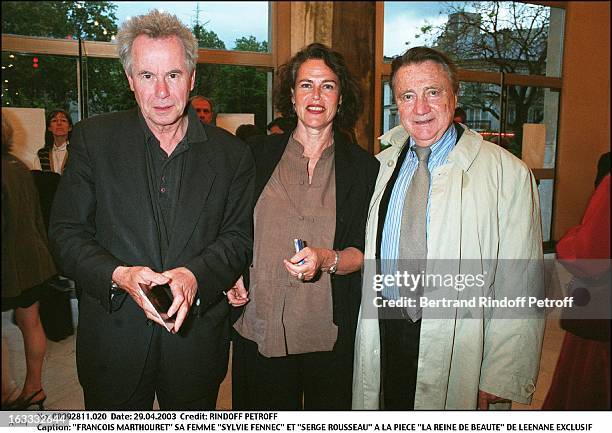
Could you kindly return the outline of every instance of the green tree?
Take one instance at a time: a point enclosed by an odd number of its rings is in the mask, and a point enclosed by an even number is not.
[[[546,71],[547,47],[549,23],[549,8],[518,2],[490,2],[447,3],[445,12],[449,17],[448,22],[441,26],[424,26],[421,30],[435,48],[447,53],[461,68],[519,74],[544,75]],[[479,109],[488,112],[501,122],[507,122],[509,129],[515,133],[514,141],[510,144],[513,152],[520,156],[523,124],[528,122],[529,108],[543,104],[543,88],[528,86],[508,86],[507,91],[509,115],[504,117],[500,110],[499,102],[501,89],[498,85],[470,84],[463,86],[461,101],[462,107]],[[540,116],[531,120],[536,123],[542,120]]]
[[[90,2],[48,1],[30,2],[2,1],[2,23],[3,33],[64,39],[78,39],[79,35],[83,40],[110,41],[112,35],[117,33],[116,16],[116,6],[110,2]],[[8,86],[3,88],[2,104],[10,106],[35,107],[48,109],[63,108],[71,111],[74,115],[77,111],[77,61],[72,57],[52,56],[2,52],[3,78],[9,80]],[[122,109],[133,105],[133,100],[120,66],[116,60],[94,59],[84,59],[83,68],[89,75],[85,86],[86,94],[93,95],[90,99],[91,114]],[[38,68],[33,67],[33,57],[38,58]]]
[[[215,105],[215,112],[244,113],[255,113],[255,124],[264,132],[266,127],[267,117],[267,73],[253,67],[226,65],[212,65],[200,64],[197,71],[194,92],[211,98]],[[268,46],[266,41],[258,42],[254,36],[241,37],[235,41],[234,50],[257,52],[268,52]]]
[[[253,67],[237,66],[222,66],[223,72],[220,77],[219,84],[215,90],[220,106],[225,112],[242,113],[255,113],[255,124],[264,132],[267,121],[267,73]],[[253,35],[236,39],[234,50],[257,52],[268,52],[268,46],[266,41],[258,42]]]

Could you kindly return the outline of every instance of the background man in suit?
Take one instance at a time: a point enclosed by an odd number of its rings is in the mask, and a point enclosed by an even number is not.
[[[254,168],[251,152],[241,141],[221,129],[201,123],[192,108],[186,110],[189,92],[194,86],[198,44],[193,35],[175,16],[154,10],[146,15],[134,17],[124,24],[117,35],[119,56],[139,107],[132,110],[94,117],[80,122],[74,130],[69,164],[61,181],[52,210],[50,234],[55,255],[66,274],[75,280],[80,293],[77,347],[77,366],[87,409],[151,410],[156,393],[161,409],[214,409],[219,385],[227,370],[229,342],[229,308],[222,290],[231,287],[250,262],[252,253],[251,202]],[[172,333],[153,323],[158,321],[139,293],[139,284],[156,285],[168,283],[174,298],[167,315],[176,315]]]
[[[213,124],[214,114],[213,105],[212,101],[208,98],[200,95],[196,95],[189,99],[191,105],[195,110],[197,115],[201,121],[207,124]]]

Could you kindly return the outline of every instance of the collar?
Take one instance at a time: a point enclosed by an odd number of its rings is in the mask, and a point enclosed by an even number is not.
[[[289,139],[287,145],[287,150],[290,152],[302,157],[304,152],[304,148],[301,142],[294,138],[293,134],[290,134]],[[325,160],[333,156],[334,152],[335,145],[333,139],[331,145],[325,148],[321,154],[319,158],[321,160]]]
[[[461,124],[457,126],[463,128],[463,133],[454,147],[448,156],[448,162],[457,164],[458,166],[467,171],[473,162],[480,149],[483,139],[481,135]],[[401,124],[390,130],[379,138],[383,144],[389,145],[395,148],[398,153],[410,137],[407,131],[406,131]]]
[[[187,129],[185,136],[181,141],[186,137],[187,141],[185,142],[188,144],[205,141],[207,140],[207,136],[204,125],[197,116],[196,112],[189,104],[185,114],[188,122]],[[139,122],[147,142],[152,138],[158,141],[147,124],[140,108],[137,109]]]
[[[457,141],[457,131],[452,123],[447,130],[439,140],[430,146],[431,151],[430,160],[432,160],[440,154],[446,153],[450,152],[455,145]],[[410,149],[412,150],[416,145],[416,143],[412,137],[409,137]]]
[[[55,146],[54,144],[52,148],[54,152],[58,152],[65,151],[67,150],[67,146],[69,143],[67,140],[65,143],[60,146]]]

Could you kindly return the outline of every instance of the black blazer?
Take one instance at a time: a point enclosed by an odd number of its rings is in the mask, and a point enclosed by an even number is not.
[[[335,250],[341,250],[351,246],[363,251],[365,244],[365,230],[370,199],[373,193],[379,166],[378,160],[357,145],[349,142],[344,134],[336,132],[334,135],[335,149],[336,209],[336,226],[333,246]],[[361,300],[361,271],[345,275],[332,275],[333,318],[339,333],[337,341],[353,344],[359,308]],[[290,134],[252,137],[249,143],[252,147],[256,163],[256,175],[254,201],[256,202],[284,153]]]
[[[162,331],[162,357],[176,369],[175,386],[183,388],[186,399],[199,388],[222,380],[226,372],[229,340],[229,308],[222,291],[231,286],[251,260],[252,248],[251,202],[255,169],[251,151],[244,143],[222,129],[200,123],[193,110],[189,110],[189,127],[202,128],[207,140],[191,144],[187,154],[175,218],[176,222],[166,254],[162,256],[151,196],[157,192],[150,187],[147,174],[145,140],[137,109],[99,116],[82,121],[74,127],[68,163],[57,190],[50,221],[50,241],[56,259],[64,274],[73,279],[80,290],[77,347],[77,363],[80,382],[100,395],[121,402],[135,389],[144,365],[153,330],[143,312],[128,294],[115,295],[111,304],[109,293],[112,273],[117,266],[147,266],[159,272],[184,265],[193,272],[198,282],[198,294],[204,312],[201,317],[191,316],[178,336]]]

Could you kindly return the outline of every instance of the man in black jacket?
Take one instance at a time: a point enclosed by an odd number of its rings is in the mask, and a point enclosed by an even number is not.
[[[52,211],[50,233],[53,251],[64,273],[75,280],[80,293],[77,345],[77,366],[87,409],[151,410],[156,393],[161,410],[214,409],[219,385],[226,373],[229,343],[228,306],[222,291],[231,286],[252,259],[251,199],[255,169],[250,150],[239,140],[217,127],[202,124],[192,109],[186,109],[189,93],[194,87],[198,44],[192,33],[174,16],[156,10],[125,22],[117,36],[118,52],[139,107],[129,111],[99,116],[82,121],[74,127],[69,164],[60,183]],[[140,284],[152,286],[168,283],[174,298],[167,315],[176,318],[168,333],[140,295]]]

